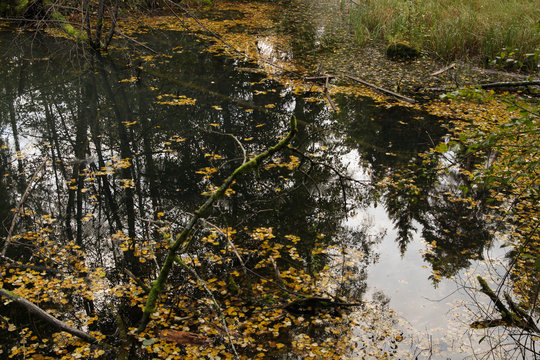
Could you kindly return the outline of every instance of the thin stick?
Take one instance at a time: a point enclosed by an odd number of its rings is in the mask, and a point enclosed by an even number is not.
[[[328,93],[325,93],[325,96],[329,103],[331,107],[334,112],[337,112],[338,110],[336,106]]]
[[[135,283],[141,287],[145,293],[148,293],[150,290],[150,288],[140,279],[135,276],[131,271],[126,268],[123,269],[123,270],[125,274],[135,281]]]
[[[153,53],[157,53],[157,51],[142,43],[119,31],[120,30],[114,30],[114,34],[115,33],[144,48],[152,52]]]
[[[350,79],[372,88],[384,93],[392,96],[395,97],[400,100],[413,104],[415,103],[415,100],[392,91],[383,88],[365,81],[352,76],[347,74],[344,74],[344,76]]]
[[[176,256],[175,258],[175,262],[180,265],[191,273],[204,288],[206,292],[210,295],[211,299],[215,308],[219,314],[221,321],[225,329],[226,334],[231,347],[235,355],[235,358],[239,360],[240,358],[238,354],[235,346],[232,340],[228,326],[222,310],[220,306],[214,296],[211,290],[207,287],[206,283],[198,274],[195,270],[183,262],[180,258]]]
[[[441,69],[430,74],[430,76],[436,76],[441,74],[455,67],[457,65],[454,63],[451,64]]]
[[[332,100],[328,92],[329,82],[330,76],[326,75],[325,77],[324,94],[329,103],[332,108],[334,112],[337,112],[338,110],[336,106]]]
[[[37,176],[46,165],[47,159],[45,159],[32,176],[29,183],[22,196],[16,209],[12,220],[10,226],[4,245],[0,254],[2,258],[5,257],[6,252],[9,245],[10,244],[16,221],[23,205],[27,198],[30,194],[33,187],[41,178],[34,182]]]
[[[201,220],[211,226],[223,235],[227,240],[229,245],[232,249],[237,258],[242,266],[244,273],[246,273],[246,268],[247,268],[244,261],[237,250],[235,245],[230,238],[231,237],[220,228],[216,225],[210,222],[206,219]]]
[[[531,80],[533,81],[529,81],[507,82],[497,82],[483,84],[473,85],[471,86],[475,87],[480,87],[483,89],[499,88],[510,87],[532,86],[540,86],[540,80]]]
[[[306,81],[313,81],[317,82],[318,81],[325,80],[326,82],[326,79],[330,78],[332,79],[336,77],[333,75],[323,75],[321,76],[316,76],[304,77],[303,80]]]
[[[271,256],[270,255],[270,260],[273,266],[276,276],[277,281],[283,286],[284,284],[283,278],[282,278],[278,267],[273,257]]]
[[[488,69],[478,68],[479,67],[475,67],[471,69],[474,71],[483,72],[485,73],[494,74],[511,77],[521,79],[528,79],[532,77],[529,75],[524,75],[513,73],[506,72]],[[539,80],[540,80],[540,78],[535,77],[532,79]]]

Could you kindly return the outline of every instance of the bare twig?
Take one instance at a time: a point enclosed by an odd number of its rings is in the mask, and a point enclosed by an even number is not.
[[[455,67],[457,65],[454,63],[451,64],[441,69],[430,74],[430,76],[436,76],[441,74]]]
[[[148,293],[150,290],[150,288],[139,278],[134,275],[129,269],[125,268],[123,268],[124,273],[129,276],[129,277],[135,281],[135,283],[141,287],[145,293]]]
[[[60,272],[58,269],[50,267],[28,264],[24,264],[17,262],[9,257],[0,255],[0,259],[5,261],[9,263],[6,267],[9,268],[14,268],[31,270],[41,272],[45,272],[51,274],[59,274]]]
[[[231,335],[225,318],[222,310],[220,306],[214,296],[212,292],[208,287],[205,282],[198,274],[194,269],[183,262],[180,258],[176,256],[174,260],[178,264],[191,273],[197,280],[209,295],[211,298],[214,306],[220,317],[222,323],[224,327],[229,343],[235,355],[235,358],[239,360],[240,358],[238,354]]]
[[[216,225],[210,222],[206,219],[201,220],[211,226],[223,235],[227,240],[229,245],[232,249],[237,258],[242,266],[244,273],[246,272],[246,268],[247,268],[244,261],[237,250],[229,235]]]
[[[148,50],[153,53],[157,53],[157,51],[142,43],[123,33],[118,30],[114,30],[114,33],[119,35]]]
[[[270,262],[271,262],[275,272],[277,281],[283,286],[284,282],[282,277],[281,276],[279,269],[273,257],[271,255],[270,257]]]

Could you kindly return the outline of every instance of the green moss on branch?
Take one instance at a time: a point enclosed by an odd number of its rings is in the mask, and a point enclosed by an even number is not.
[[[295,116],[292,116],[290,122],[290,130],[286,137],[273,146],[236,168],[233,172],[222,184],[217,191],[208,198],[204,204],[200,206],[176,240],[170,247],[157,279],[153,283],[149,293],[138,329],[139,333],[144,331],[150,319],[150,315],[156,310],[157,303],[166,285],[167,279],[178,253],[184,253],[189,247],[193,240],[190,236],[198,220],[205,217],[216,201],[223,197],[226,191],[238,177],[251,171],[257,168],[263,161],[284,148],[290,143],[297,132],[297,121]]]

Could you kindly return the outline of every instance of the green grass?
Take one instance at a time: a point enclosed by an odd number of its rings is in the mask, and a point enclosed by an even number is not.
[[[511,51],[515,60],[526,64],[527,57],[534,65],[529,64],[530,70],[534,71],[539,61],[530,60],[534,55],[540,53],[540,7],[537,0],[363,0],[353,14],[353,23],[360,42],[366,42],[371,40],[406,41],[435,57],[445,60],[463,59],[482,62],[497,61],[511,66],[512,61],[507,61]],[[506,57],[498,59],[503,51]],[[513,66],[523,66],[516,62]]]

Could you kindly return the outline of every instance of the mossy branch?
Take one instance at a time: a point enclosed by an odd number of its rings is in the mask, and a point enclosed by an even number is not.
[[[473,328],[481,328],[501,326],[517,327],[530,332],[538,333],[539,330],[533,319],[516,305],[508,294],[506,292],[504,295],[510,309],[504,304],[481,276],[478,276],[477,279],[481,287],[480,291],[488,296],[493,302],[501,315],[500,319],[476,321],[469,325]]]
[[[166,257],[157,278],[152,284],[138,329],[139,333],[144,331],[150,319],[150,315],[156,310],[156,305],[165,287],[169,275],[178,253],[184,253],[190,246],[193,240],[190,236],[198,220],[205,217],[216,201],[223,197],[226,191],[238,177],[257,168],[263,161],[287,146],[291,141],[297,132],[297,119],[292,115],[290,122],[290,130],[286,137],[273,146],[236,168],[233,172],[222,184],[217,191],[208,198],[202,206],[195,212],[186,226],[180,234],[175,242],[170,246]]]
[[[509,294],[505,292],[504,296],[512,311],[515,313],[516,317],[523,326],[519,326],[533,332],[540,333],[540,329],[537,326],[533,318],[522,309],[514,302]]]
[[[488,296],[493,302],[498,310],[504,318],[506,316],[510,313],[508,309],[506,307],[490,287],[487,283],[485,279],[478,275],[477,279],[481,287],[481,292]]]
[[[87,35],[76,29],[60,12],[56,11],[51,14],[51,18],[61,24],[62,29],[67,35],[76,40],[88,41],[88,39]]]

